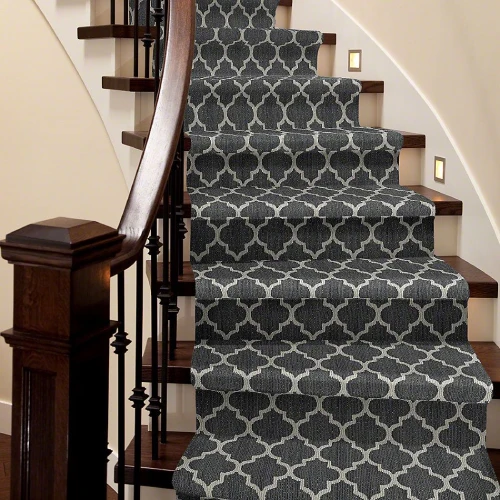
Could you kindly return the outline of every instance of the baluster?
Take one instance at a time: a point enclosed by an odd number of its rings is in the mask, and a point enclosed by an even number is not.
[[[183,242],[187,233],[187,229],[184,220],[183,200],[184,196],[184,129],[182,128],[179,140],[175,167],[177,171],[177,205],[176,205],[179,240],[178,265],[179,275],[183,276]]]
[[[162,47],[161,42],[161,33],[162,23],[164,15],[164,11],[161,5],[162,4],[161,0],[157,0],[153,15],[155,20],[156,31],[155,48],[155,72],[154,76],[155,80],[155,96],[154,94],[155,103],[157,98],[160,82],[160,73],[161,71],[160,64]]]
[[[163,207],[163,235],[164,239],[163,252],[163,269],[162,284],[159,290],[158,296],[162,309],[162,359],[161,382],[161,442],[166,444],[167,436],[167,388],[168,366],[168,333],[169,321],[168,308],[170,301],[170,294],[168,270],[169,236],[169,199],[170,180],[164,192]]]
[[[139,77],[139,0],[134,0],[134,20],[133,18],[134,26],[134,77]]]
[[[116,11],[115,0],[110,0],[110,24],[113,25],[115,24],[116,20]]]
[[[177,317],[179,310],[177,305],[178,287],[178,280],[179,276],[178,269],[179,241],[178,220],[176,207],[177,207],[178,190],[177,188],[178,182],[176,178],[180,170],[173,165],[171,172],[170,193],[170,215],[171,219],[170,228],[170,248],[171,252],[170,257],[170,288],[171,292],[169,304],[169,356],[171,360],[175,359],[175,352],[177,344]]]
[[[150,67],[151,63],[150,56],[151,47],[153,43],[153,39],[151,31],[151,0],[146,0],[146,24],[144,36],[142,39],[145,50],[145,72],[144,74],[145,78],[149,78],[150,74]]]
[[[129,25],[129,0],[123,0],[123,9],[124,21],[124,25]]]
[[[123,272],[117,276],[118,284],[118,317],[119,327],[111,346],[115,348],[115,352],[118,356],[118,463],[117,467],[118,471],[118,500],[124,500],[125,496],[125,486],[124,482],[125,474],[125,357],[128,345],[132,342],[128,339],[128,335],[125,331],[125,280]]]
[[[146,389],[142,385],[142,360],[143,338],[143,256],[141,251],[136,264],[136,270],[137,274],[136,281],[136,346],[135,369],[135,387],[132,396],[129,398],[135,411],[134,464],[134,500],[140,500],[141,474],[141,462],[142,440],[141,432],[142,422],[141,413],[147,399]]]
[[[152,460],[158,460],[158,444],[159,418],[161,410],[161,401],[158,395],[158,312],[157,281],[158,275],[157,271],[158,257],[162,245],[158,236],[157,221],[155,220],[152,227],[148,244],[146,246],[151,256],[151,335],[152,339],[151,350],[152,362],[151,393],[150,402],[147,408],[151,417],[152,439]]]

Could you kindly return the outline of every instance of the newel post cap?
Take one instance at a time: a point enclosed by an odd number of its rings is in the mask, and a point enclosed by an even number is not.
[[[5,240],[0,242],[1,252],[3,258],[14,264],[42,265],[51,267],[75,269],[95,262],[108,260],[119,252],[124,236],[118,234],[117,230],[108,226],[92,221],[60,217],[31,224],[8,234]]]

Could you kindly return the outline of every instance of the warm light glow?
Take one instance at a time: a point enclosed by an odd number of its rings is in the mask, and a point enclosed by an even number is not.
[[[435,157],[434,176],[434,177],[437,182],[441,182],[444,183],[445,179],[445,174],[446,162],[445,158]]]
[[[361,71],[361,59],[362,51],[360,50],[350,50],[349,52],[348,69],[350,71]]]

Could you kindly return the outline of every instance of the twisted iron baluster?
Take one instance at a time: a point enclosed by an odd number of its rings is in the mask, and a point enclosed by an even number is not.
[[[135,369],[135,387],[132,396],[129,398],[135,411],[134,464],[134,500],[140,500],[141,476],[141,462],[142,440],[141,432],[142,422],[142,410],[148,397],[146,393],[146,389],[142,386],[142,359],[143,337],[143,255],[141,251],[136,266],[137,275],[136,282],[136,346]]]
[[[162,24],[164,16],[164,10],[162,7],[162,0],[157,0],[155,5],[154,10],[153,16],[155,20],[156,31],[155,46],[155,72],[154,76],[155,80],[155,91],[154,95],[155,103],[157,98],[160,82],[160,74],[161,70],[160,66],[161,54],[163,48],[161,42],[161,32]]]
[[[134,63],[134,77],[138,77],[139,73],[139,0],[134,0]]]
[[[152,364],[151,387],[151,395],[147,409],[149,412],[151,420],[152,440],[152,460],[158,460],[158,444],[159,418],[161,410],[161,402],[158,393],[158,309],[157,286],[158,271],[157,267],[158,263],[158,256],[162,245],[159,238],[157,228],[157,220],[154,221],[148,243],[146,246],[151,256],[151,350]]]
[[[158,296],[162,310],[162,335],[161,390],[161,442],[166,444],[167,438],[167,394],[168,360],[168,338],[169,320],[168,307],[170,303],[170,292],[168,270],[169,238],[169,202],[170,180],[164,192],[163,211],[163,233],[164,237],[163,256],[163,272],[162,283],[159,290]]]
[[[151,31],[151,0],[146,0],[146,26],[144,36],[142,40],[145,50],[145,78],[149,78],[150,74],[150,63],[151,65],[150,57],[150,53],[153,42],[153,39]]]
[[[128,335],[125,331],[125,280],[123,272],[118,275],[118,317],[119,327],[111,346],[115,348],[115,352],[118,356],[118,464],[117,468],[118,500],[124,500],[125,496],[125,421],[125,357],[128,345],[132,342],[128,339]]]
[[[188,232],[184,220],[184,205],[183,207],[184,196],[184,128],[182,128],[179,140],[176,165],[177,173],[177,203],[176,207],[179,238],[178,269],[179,275],[183,276],[183,242]]]

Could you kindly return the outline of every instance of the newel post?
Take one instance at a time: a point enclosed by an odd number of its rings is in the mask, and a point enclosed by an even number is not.
[[[59,218],[29,225],[8,235],[5,241],[0,242],[2,257],[14,265],[14,327],[2,334],[13,349],[13,390],[11,500],[106,499],[109,338],[116,326],[110,322],[110,259],[120,250],[122,237],[112,228],[88,221]]]

